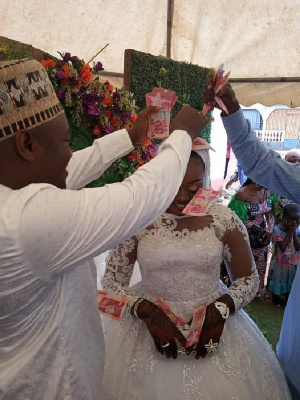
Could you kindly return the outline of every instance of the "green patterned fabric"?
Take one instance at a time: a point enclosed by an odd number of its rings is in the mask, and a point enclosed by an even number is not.
[[[237,216],[241,219],[242,222],[244,222],[249,219],[248,202],[246,202],[240,201],[236,199],[235,195],[233,195],[230,200],[228,204],[228,207],[235,212]]]
[[[243,222],[247,221],[249,218],[249,212],[248,207],[249,203],[247,202],[240,201],[236,199],[235,195],[233,195],[230,200],[228,204],[228,207],[234,211],[241,220]],[[274,215],[275,214],[277,210],[278,202],[278,196],[279,195],[275,194],[271,196],[270,195],[269,199],[272,203],[272,211]]]

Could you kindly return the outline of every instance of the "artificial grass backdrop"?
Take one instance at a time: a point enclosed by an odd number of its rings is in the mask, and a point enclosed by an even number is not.
[[[283,316],[284,312],[284,308],[280,307],[260,298],[255,298],[251,303],[244,308],[244,309],[258,326],[274,350],[275,350],[279,337]]]

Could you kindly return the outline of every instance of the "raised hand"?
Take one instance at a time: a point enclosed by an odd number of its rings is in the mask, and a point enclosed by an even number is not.
[[[172,131],[177,129],[180,130],[185,130],[190,136],[193,141],[202,131],[209,122],[210,122],[211,118],[203,116],[202,112],[198,112],[197,110],[193,108],[189,105],[184,105],[173,120],[171,126]]]
[[[232,86],[228,83],[220,90],[216,94],[213,88],[213,76],[210,74],[208,77],[206,87],[205,87],[202,95],[202,99],[204,103],[212,106],[212,108],[216,108],[220,109],[220,107],[214,98],[216,95],[221,98],[227,109],[229,115],[234,113],[240,108],[239,103],[235,96],[235,93],[231,87]],[[222,112],[222,116],[227,114]]]
[[[186,345],[186,340],[182,333],[178,329],[164,312],[157,306],[153,303],[147,300],[143,300],[138,306],[137,311],[138,318],[139,318],[145,322],[149,332],[153,339],[157,349],[160,354],[165,354],[167,358],[177,359],[178,350],[175,338],[180,342],[183,347],[187,346]]]
[[[133,145],[144,144],[147,139],[147,135],[149,120],[149,115],[158,111],[159,111],[159,108],[152,106],[148,106],[139,113],[135,122],[128,130],[128,133],[131,139]]]

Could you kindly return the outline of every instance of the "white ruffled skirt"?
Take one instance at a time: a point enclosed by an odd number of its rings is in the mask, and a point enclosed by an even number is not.
[[[105,357],[105,369],[100,400],[252,400],[290,400],[290,394],[282,370],[272,349],[258,328],[244,311],[240,311],[227,319],[217,351],[197,360],[191,355],[182,355],[175,359],[167,359],[157,352],[152,338],[143,322],[129,315],[123,322],[118,322],[102,317],[104,327],[106,352]],[[189,320],[192,316],[194,307],[200,304],[194,302],[182,303],[168,301],[171,309],[185,320]],[[222,294],[222,288],[207,300],[212,301]]]

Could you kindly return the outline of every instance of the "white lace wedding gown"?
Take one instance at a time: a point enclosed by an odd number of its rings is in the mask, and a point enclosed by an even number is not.
[[[241,310],[230,316],[226,323],[217,351],[197,360],[193,356],[181,355],[176,359],[167,359],[158,353],[144,322],[126,313],[120,323],[103,316],[106,346],[106,361],[101,400],[267,400],[285,400],[291,398],[280,366],[272,349],[257,327],[245,312]],[[173,312],[187,321],[191,319],[195,307],[204,303],[208,304],[227,290],[219,281],[220,265],[223,257],[230,261],[231,250],[223,240],[225,230],[237,228],[244,232],[243,224],[238,221],[231,211],[223,206],[216,204],[209,209],[213,223],[199,231],[176,230],[178,220],[172,214],[164,214],[150,229],[146,229],[137,236],[116,247],[110,254],[106,273],[103,279],[104,289],[120,293],[129,294],[136,298],[142,296],[152,300],[162,297],[170,306]],[[135,259],[139,262],[143,280],[132,288],[128,287]]]

